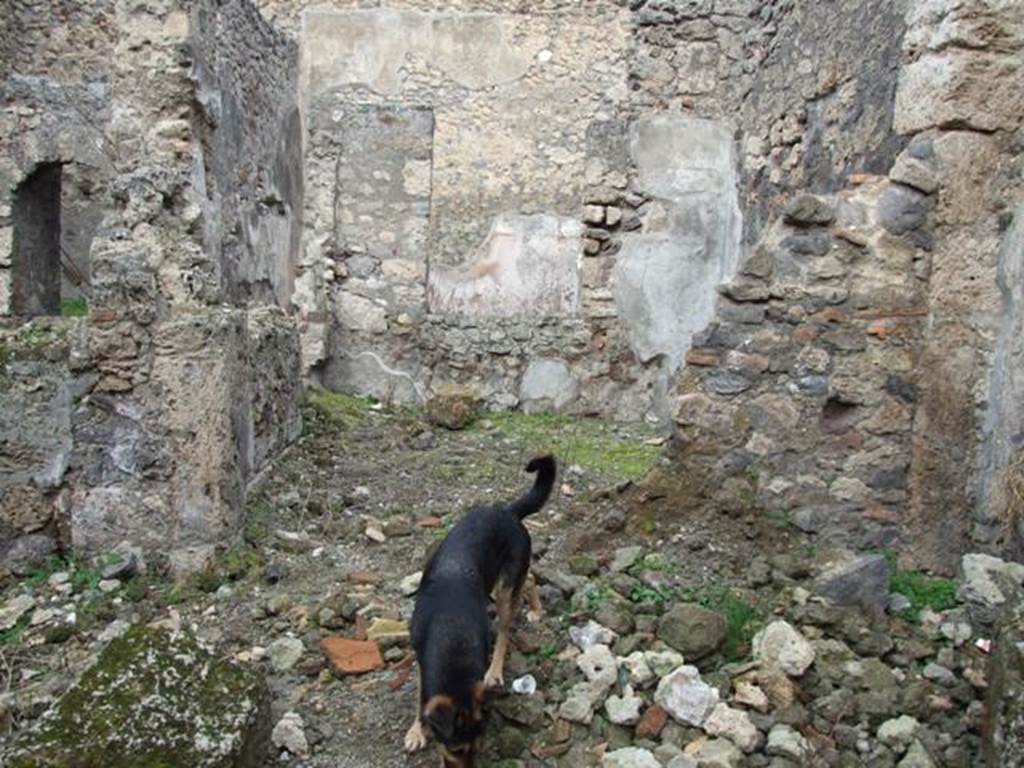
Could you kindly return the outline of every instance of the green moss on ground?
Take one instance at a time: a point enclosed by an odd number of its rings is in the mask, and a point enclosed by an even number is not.
[[[251,740],[265,730],[269,692],[259,674],[216,659],[185,632],[173,637],[160,630],[137,626],[110,643],[95,663],[41,720],[37,729],[22,737],[10,764],[12,768],[183,768],[234,768]]]
[[[562,414],[525,414],[517,412],[486,413],[472,428],[481,429],[487,424],[530,453],[552,453],[558,457],[564,466],[575,464],[609,478],[636,480],[643,477],[651,470],[661,453],[661,448],[644,442],[644,437],[654,437],[654,431],[647,432],[641,427],[633,428],[642,433],[640,437],[626,437],[619,433],[615,425],[596,419]]]

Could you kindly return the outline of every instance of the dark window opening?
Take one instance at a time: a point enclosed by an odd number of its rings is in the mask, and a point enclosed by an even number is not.
[[[47,163],[39,166],[16,190],[13,208],[12,308],[15,315],[28,316],[61,314],[61,188],[62,168],[59,163]]]

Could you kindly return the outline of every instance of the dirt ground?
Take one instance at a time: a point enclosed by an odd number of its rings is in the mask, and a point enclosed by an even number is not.
[[[419,570],[429,549],[471,505],[514,498],[533,481],[522,469],[531,457],[552,451],[559,460],[559,480],[547,508],[529,520],[547,616],[532,626],[519,615],[505,681],[530,672],[540,683],[534,697],[510,697],[491,706],[520,727],[493,734],[484,755],[492,764],[516,754],[528,765],[550,764],[529,755],[543,755],[558,701],[572,662],[560,662],[557,655],[570,644],[568,627],[584,622],[599,607],[605,586],[588,586],[616,549],[638,543],[665,565],[651,569],[637,597],[637,613],[657,614],[668,595],[713,586],[747,586],[751,561],[801,545],[794,531],[773,521],[678,513],[670,499],[650,497],[639,482],[660,459],[662,441],[653,427],[544,416],[482,415],[470,427],[454,431],[429,424],[422,413],[382,407],[347,397],[323,394],[310,399],[303,436],[263,474],[249,503],[245,543],[223,554],[214,568],[185,584],[174,586],[151,575],[139,577],[84,611],[75,634],[57,643],[30,629],[2,645],[5,672],[0,682],[19,696],[14,721],[24,726],[68,686],[95,655],[98,635],[116,621],[180,620],[229,655],[264,667],[273,693],[273,722],[288,710],[302,716],[311,753],[302,757],[272,748],[265,764],[345,768],[437,765],[433,748],[411,758],[402,752],[402,737],[410,722],[415,683],[402,642],[384,650],[388,668],[369,674],[339,678],[328,670],[318,642],[328,636],[360,637],[374,617],[408,620],[414,603],[402,593],[401,581]],[[305,651],[292,669],[276,672],[261,651],[287,635],[301,640]],[[559,765],[586,765],[594,758],[575,752],[559,758]],[[568,575],[576,591],[551,585]],[[384,534],[372,541],[368,528]],[[91,600],[88,589],[74,599]],[[587,749],[602,739],[596,731]]]

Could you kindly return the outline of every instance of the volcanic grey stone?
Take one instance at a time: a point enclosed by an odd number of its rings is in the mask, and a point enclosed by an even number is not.
[[[884,612],[889,599],[890,566],[883,555],[866,555],[859,557],[851,557],[826,570],[815,580],[814,587],[816,592],[837,605],[847,607],[860,607],[878,614]]]
[[[42,534],[31,534],[15,539],[0,557],[0,570],[6,569],[16,576],[22,577],[27,576],[45,565],[48,557],[54,554],[57,550],[55,541],[49,536]]]
[[[831,223],[835,218],[835,213],[832,207],[825,201],[813,195],[807,194],[801,194],[790,201],[786,206],[783,213],[784,221],[789,224],[802,226],[813,225],[823,225]]]
[[[727,623],[722,615],[694,604],[680,604],[675,606],[662,617],[658,627],[658,638],[682,654],[688,660],[699,660],[715,652],[725,639],[727,631]]]
[[[927,221],[928,209],[926,196],[916,189],[900,185],[892,185],[881,194],[877,206],[877,215],[882,226],[892,234],[901,235],[920,227]]]

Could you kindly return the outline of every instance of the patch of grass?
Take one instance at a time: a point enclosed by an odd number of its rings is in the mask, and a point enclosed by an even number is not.
[[[358,425],[368,418],[373,404],[372,400],[343,393],[317,389],[309,392],[306,397],[307,403],[319,418],[329,425],[348,429]]]
[[[584,596],[586,611],[593,613],[599,611],[609,599],[610,595],[610,590],[606,587],[594,587],[586,592]]]
[[[30,617],[25,617],[12,627],[10,629],[0,632],[0,646],[11,645],[18,643],[29,625]]]
[[[674,600],[676,596],[675,590],[669,587],[652,587],[645,584],[640,584],[633,588],[630,594],[630,600],[635,603],[652,603],[656,605],[661,609]]]
[[[85,297],[79,297],[72,299],[66,299],[61,302],[61,316],[66,317],[85,317],[88,313],[88,303]]]
[[[537,653],[538,656],[543,659],[550,659],[556,656],[559,651],[559,647],[557,643],[551,642],[552,643],[547,643],[541,646]]]
[[[930,577],[917,571],[901,570],[893,570],[890,582],[890,591],[902,594],[911,602],[911,606],[899,614],[907,621],[916,624],[920,619],[920,612],[926,607],[936,611],[944,611],[956,606],[956,584],[951,580],[938,577]]]
[[[667,561],[660,553],[649,553],[638,559],[627,571],[630,575],[637,576],[646,571],[670,573],[676,570],[676,565]]]
[[[751,641],[761,622],[761,614],[755,605],[751,604],[740,591],[726,587],[711,586],[683,591],[680,597],[684,602],[691,602],[718,613],[726,619],[727,631],[723,649],[725,657],[730,661],[737,661],[748,656]]]
[[[45,566],[33,572],[21,583],[31,589],[36,589],[48,580],[54,573],[65,571],[69,573],[69,580],[75,593],[96,590],[101,579],[101,569],[107,566],[121,561],[121,557],[117,554],[99,558],[97,568],[87,567],[77,560],[56,555],[52,555],[47,560]]]
[[[616,433],[614,425],[595,419],[556,414],[525,414],[518,412],[490,412],[481,421],[490,422],[494,428],[532,453],[555,453],[565,466],[575,464],[611,478],[636,480],[643,477],[654,465],[661,452],[658,446],[645,444],[642,439],[628,439]],[[653,429],[648,436],[654,436]]]

